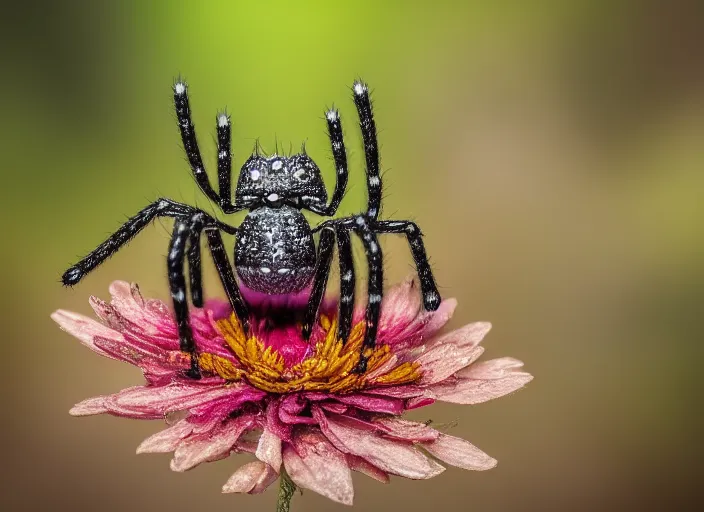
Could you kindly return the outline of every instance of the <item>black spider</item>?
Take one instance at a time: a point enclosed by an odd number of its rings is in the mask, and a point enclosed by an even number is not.
[[[325,113],[338,178],[330,203],[318,166],[304,152],[289,157],[252,155],[242,167],[235,192],[235,203],[231,202],[231,125],[229,115],[217,115],[218,172],[219,194],[212,188],[202,162],[191,117],[186,82],[179,81],[173,86],[176,111],[183,143],[192,170],[200,189],[228,215],[248,208],[249,212],[238,229],[220,222],[202,210],[167,199],[159,199],[139,212],[93,251],[62,275],[63,284],[71,287],[108,258],[157,217],[173,217],[175,221],[168,256],[168,276],[179,333],[181,350],[193,354],[196,349],[190,329],[183,260],[188,259],[191,299],[195,308],[203,305],[200,244],[201,233],[205,232],[211,253],[230,303],[246,331],[248,327],[248,306],[243,299],[225,249],[220,231],[237,236],[234,253],[235,267],[241,281],[249,288],[272,295],[301,291],[313,282],[303,324],[303,336],[309,339],[327,283],[335,240],[338,248],[341,283],[338,331],[339,340],[347,340],[351,329],[355,290],[355,280],[350,239],[351,231],[361,237],[368,262],[368,296],[365,336],[362,351],[375,345],[382,296],[383,272],[381,248],[377,238],[378,233],[403,233],[407,237],[417,269],[425,310],[437,310],[441,300],[428,262],[418,225],[409,221],[378,220],[382,194],[376,129],[367,85],[359,80],[352,85],[353,99],[358,111],[365,152],[368,193],[367,211],[358,215],[325,221],[312,229],[300,210],[306,209],[322,216],[333,216],[344,194],[348,179],[347,159],[339,113],[334,107]],[[201,377],[196,356],[192,358],[191,378]],[[362,355],[356,371],[364,372],[366,366],[366,358]],[[313,235],[320,231],[317,255]]]

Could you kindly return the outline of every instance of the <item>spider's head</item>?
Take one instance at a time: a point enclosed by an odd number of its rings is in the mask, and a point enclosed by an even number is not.
[[[300,153],[288,157],[276,155],[267,157],[254,154],[245,163],[241,169],[235,193],[238,203],[251,206],[266,205],[275,207],[285,203],[295,207],[317,204],[324,205],[327,201],[327,194],[319,168],[307,154]]]

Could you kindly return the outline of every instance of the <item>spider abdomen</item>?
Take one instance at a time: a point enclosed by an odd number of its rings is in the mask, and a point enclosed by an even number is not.
[[[309,284],[314,274],[316,257],[314,240],[309,224],[300,211],[288,206],[274,208],[265,206],[251,211],[241,224],[235,250],[235,266],[238,274],[244,285],[251,289],[270,294],[285,294],[300,291]]]

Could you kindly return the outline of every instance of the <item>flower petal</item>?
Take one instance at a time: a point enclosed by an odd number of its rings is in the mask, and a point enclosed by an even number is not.
[[[432,441],[438,438],[439,432],[423,423],[405,420],[398,418],[382,418],[375,421],[374,424],[379,426],[382,430],[384,434],[388,437],[411,442],[427,442]]]
[[[266,426],[264,429],[259,440],[255,456],[261,461],[266,463],[274,469],[278,474],[282,463],[282,439]]]
[[[351,472],[344,455],[333,446],[322,433],[311,429],[295,436],[293,440],[293,446],[287,443],[284,448],[283,457],[285,468],[291,478],[298,486],[312,490],[334,501],[348,505],[352,505],[354,493]]]
[[[82,401],[75,405],[70,409],[69,414],[73,416],[84,416],[107,413],[109,411],[105,404],[105,396],[97,396]]]
[[[137,449],[137,454],[146,453],[167,453],[176,450],[182,439],[189,435],[193,431],[194,425],[185,420],[181,420],[169,428],[160,431],[144,440]]]
[[[365,459],[361,457],[347,453],[345,455],[348,466],[353,470],[364,474],[374,479],[383,483],[389,483],[390,479],[389,474],[373,465]]]
[[[313,413],[319,418],[320,428],[336,448],[346,453],[350,453],[362,457],[375,466],[387,472],[413,479],[428,479],[440,474],[445,468],[431,460],[411,445],[382,437],[380,434],[354,428],[344,423],[344,418],[340,417],[335,418],[331,417],[325,418],[319,408],[313,408]]]
[[[208,402],[228,397],[236,393],[238,389],[234,386],[230,387],[220,386],[216,387],[180,382],[173,382],[163,386],[141,386],[127,389],[113,396],[115,405],[123,410],[142,412],[149,412],[160,415],[170,412],[188,409],[192,407],[203,405]]]
[[[242,466],[234,473],[224,485],[222,489],[222,493],[241,493],[258,494],[262,492],[272,483],[278,478],[278,474],[268,465],[260,461],[253,461]]]
[[[461,378],[486,380],[501,379],[515,372],[514,370],[523,366],[523,362],[517,359],[509,357],[504,357],[474,364],[458,373],[457,376]]]
[[[483,347],[474,347],[470,345],[460,346],[448,343],[438,345],[421,355],[416,361],[422,365],[423,375],[420,382],[421,385],[428,385],[443,381],[458,371],[466,367],[478,359],[484,351]]]
[[[523,372],[511,372],[506,376],[499,379],[488,380],[462,379],[456,379],[450,382],[444,381],[429,388],[430,393],[433,398],[447,402],[468,405],[477,404],[509,394],[521,388],[533,379],[533,375]]]
[[[435,346],[450,343],[459,346],[466,347],[473,347],[479,344],[490,330],[492,326],[490,322],[474,322],[446,334],[428,343],[428,346]]]
[[[209,462],[221,459],[228,456],[232,448],[244,431],[252,426],[254,419],[250,416],[241,416],[222,426],[219,430],[204,437],[192,440],[188,439],[183,440],[175,452],[170,466],[173,471],[181,472],[186,471],[204,462]]]
[[[64,310],[57,310],[50,316],[62,329],[78,339],[82,344],[101,355],[113,359],[118,359],[118,357],[107,353],[102,349],[94,344],[94,340],[96,336],[113,340],[118,343],[123,342],[123,336],[118,332],[110,328],[95,320],[79,314]]]
[[[487,470],[496,466],[497,461],[482,451],[466,440],[440,433],[439,437],[434,441],[422,444],[425,449],[434,456],[446,463],[454,466],[469,470]]]

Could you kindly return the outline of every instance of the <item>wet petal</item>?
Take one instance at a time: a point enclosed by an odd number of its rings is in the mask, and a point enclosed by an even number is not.
[[[146,453],[167,453],[176,450],[182,439],[189,435],[193,431],[194,425],[185,420],[181,420],[172,426],[157,433],[144,440],[137,449],[137,454]]]
[[[427,385],[436,383],[445,380],[456,372],[466,367],[478,359],[484,351],[483,347],[474,347],[470,345],[461,346],[449,343],[438,345],[421,355],[416,361],[421,364],[423,375],[419,384]]]
[[[504,378],[514,372],[514,370],[523,366],[523,362],[517,359],[508,357],[495,359],[474,364],[468,368],[458,372],[457,376],[463,378],[488,380]]]
[[[447,435],[441,433],[435,441],[423,443],[424,448],[434,456],[446,463],[454,466],[469,470],[487,470],[496,466],[497,461],[467,441],[459,438]]]
[[[442,382],[429,388],[433,398],[447,402],[468,405],[480,403],[506,395],[520,389],[533,379],[532,375],[524,372],[511,372],[505,377],[499,379],[487,380],[463,379],[455,379],[451,382]]]
[[[96,396],[98,397],[93,397],[80,402],[70,409],[69,414],[76,416],[85,416],[105,413],[109,412],[105,404],[105,396]]]
[[[265,428],[260,437],[255,455],[259,460],[266,463],[274,469],[278,474],[282,463],[282,440],[273,431],[266,427]]]
[[[348,505],[352,504],[354,494],[351,473],[344,454],[331,445],[322,433],[311,430],[294,437],[293,446],[287,444],[284,449],[283,458],[286,470],[293,481],[300,487],[312,490],[337,502]]]
[[[379,434],[357,429],[346,425],[342,418],[321,418],[322,412],[317,412],[314,408],[314,412],[319,418],[320,428],[336,448],[344,452],[362,457],[375,466],[387,472],[413,479],[427,479],[435,476],[442,472],[445,468],[433,461],[409,444],[395,441],[383,437]]]
[[[348,466],[354,471],[360,472],[374,479],[383,483],[389,483],[390,479],[389,474],[375,466],[363,458],[355,455],[349,454],[345,454]]]
[[[191,469],[199,464],[221,459],[228,456],[232,448],[244,431],[251,427],[253,423],[253,418],[245,415],[231,421],[212,434],[192,440],[187,439],[182,442],[176,450],[170,467],[174,471],[182,472]]]
[[[457,346],[466,347],[470,348],[478,345],[490,330],[492,326],[490,322],[474,322],[446,334],[428,343],[428,346],[435,346],[450,343]]]
[[[150,412],[160,415],[170,412],[188,409],[192,407],[199,406],[211,401],[224,398],[237,393],[237,387],[216,387],[180,382],[173,382],[163,386],[143,386],[127,389],[113,396],[115,405],[121,409],[139,412]]]
[[[229,479],[224,485],[222,489],[222,493],[241,493],[258,494],[262,492],[278,478],[278,474],[268,465],[260,461],[254,461],[240,467]]]
[[[405,420],[398,418],[382,418],[373,423],[379,426],[386,436],[406,441],[413,442],[432,441],[438,438],[439,434],[436,430],[423,423]]]
[[[58,310],[50,316],[62,329],[78,339],[81,343],[97,353],[103,356],[113,359],[118,359],[118,357],[107,353],[102,349],[94,344],[94,340],[96,336],[113,340],[117,343],[123,342],[123,336],[118,332],[108,327],[97,321],[82,315],[68,311],[62,310]]]

